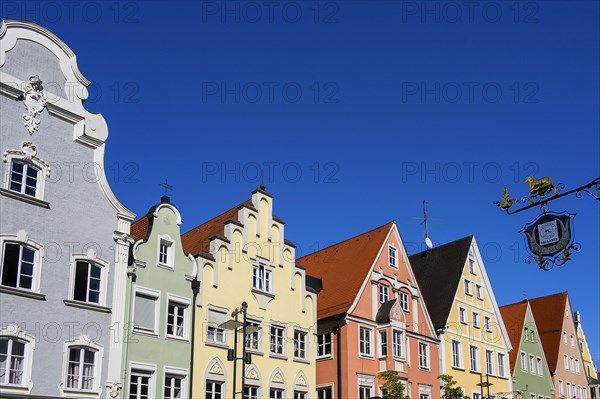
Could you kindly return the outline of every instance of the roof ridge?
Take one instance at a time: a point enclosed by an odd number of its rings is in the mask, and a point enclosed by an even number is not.
[[[346,242],[357,238],[368,234],[374,232],[374,231],[391,224],[396,224],[395,220],[390,221],[384,224],[367,231],[353,236],[346,239],[330,245],[317,251],[304,255],[296,260],[299,260],[308,256],[312,256],[324,251],[340,245]]]
[[[184,236],[191,232],[196,230],[209,223],[221,217],[222,217],[233,210],[238,208],[249,202],[247,201],[251,201],[251,198],[250,198],[233,207],[229,208],[223,212],[197,225],[184,233],[181,234],[181,236]]]
[[[436,250],[447,246],[469,238],[472,240],[474,238],[474,234],[470,234],[461,238],[448,242],[439,246],[434,247],[420,252],[415,253],[409,256],[415,256],[424,253]]]

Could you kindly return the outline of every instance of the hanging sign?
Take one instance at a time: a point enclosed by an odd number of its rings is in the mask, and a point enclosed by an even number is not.
[[[523,229],[529,250],[534,256],[541,268],[546,269],[551,265],[560,266],[570,259],[570,249],[578,250],[578,244],[573,244],[572,223],[575,215],[566,212],[561,214],[547,212],[537,218]]]

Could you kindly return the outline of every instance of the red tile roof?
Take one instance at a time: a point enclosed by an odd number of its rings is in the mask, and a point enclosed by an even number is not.
[[[139,219],[133,222],[131,225],[130,233],[133,237],[135,241],[137,241],[144,238],[146,234],[148,227],[149,224],[147,215],[144,215]]]
[[[527,301],[523,301],[499,307],[499,309],[510,339],[513,349],[509,354],[510,366],[510,373],[513,374],[521,341],[523,328],[527,309]]]
[[[555,371],[557,364],[563,323],[568,295],[567,291],[555,294],[529,300],[536,323],[549,368],[552,373]]]
[[[323,289],[319,294],[318,301],[318,319],[324,318],[347,312],[358,294],[361,286],[365,279],[391,228],[395,222],[390,222],[384,225],[321,250],[297,259],[297,262],[306,268],[306,274],[322,279]]]
[[[234,207],[185,233],[181,236],[184,253],[198,254],[199,252],[210,253],[210,237],[216,234],[223,236],[224,234],[224,223],[230,219],[238,221],[238,211],[240,207],[247,205],[253,208],[252,201],[253,200],[249,199]]]

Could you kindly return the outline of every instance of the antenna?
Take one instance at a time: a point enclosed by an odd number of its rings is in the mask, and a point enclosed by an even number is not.
[[[434,246],[429,236],[427,220],[427,211],[426,204],[427,204],[426,200],[422,200],[423,210],[423,223],[425,227],[425,243],[428,249],[430,249]]]

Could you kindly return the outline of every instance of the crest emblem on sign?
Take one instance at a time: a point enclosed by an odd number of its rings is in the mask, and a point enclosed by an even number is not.
[[[579,251],[580,247],[579,243],[573,243],[572,224],[575,215],[566,212],[561,214],[546,212],[537,218],[523,229],[528,247],[533,256],[527,257],[526,262],[530,263],[534,260],[538,263],[539,267],[545,270],[549,270],[555,266],[563,266],[571,257],[571,250]]]

